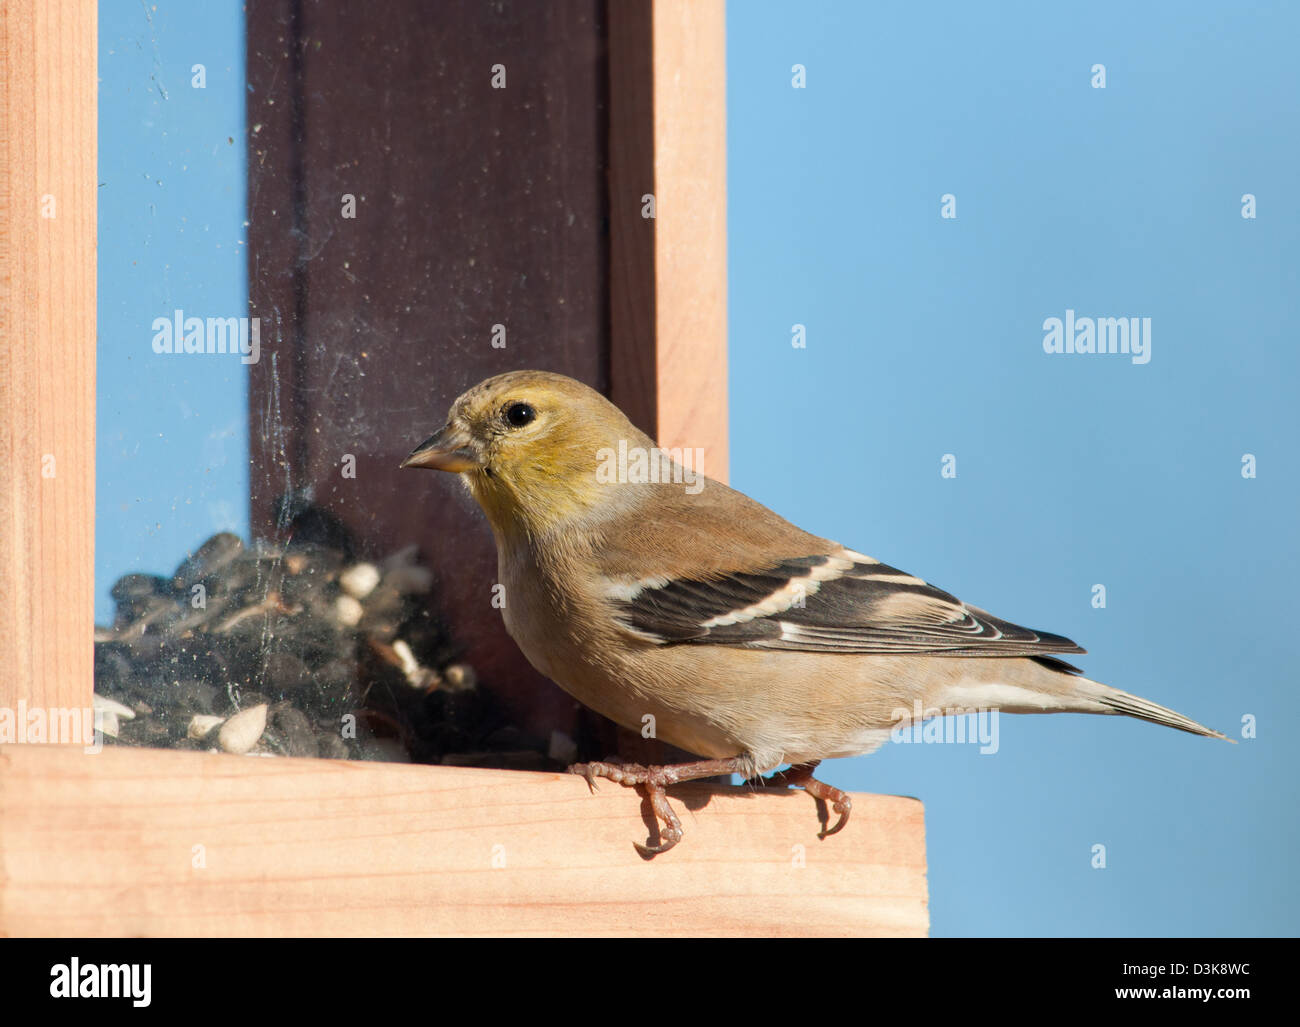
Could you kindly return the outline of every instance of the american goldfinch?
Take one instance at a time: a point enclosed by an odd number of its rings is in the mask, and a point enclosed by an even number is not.
[[[683,831],[663,788],[678,782],[733,772],[752,780],[785,764],[791,768],[767,781],[802,787],[820,801],[824,837],[843,828],[852,807],[848,795],[812,777],[820,760],[869,753],[916,715],[998,709],[1004,712],[1123,714],[1206,736],[1224,736],[1155,703],[1088,679],[1055,654],[1085,652],[1068,638],[1013,625],[874,558],[803,531],[752,499],[665,455],[605,397],[569,377],[535,370],[490,377],[455,400],[443,428],[416,448],[401,465],[458,473],[485,513],[496,540],[506,628],[532,664],[582,703],[628,729],[653,724],[655,736],[706,759],[664,767],[607,762],[574,765],[572,772],[644,788],[662,825],[653,854],[678,843]],[[829,830],[824,802],[840,817]]]

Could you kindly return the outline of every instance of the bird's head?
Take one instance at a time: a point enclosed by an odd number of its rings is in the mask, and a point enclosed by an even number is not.
[[[510,534],[521,530],[536,538],[601,509],[609,509],[609,486],[598,480],[597,471],[609,451],[624,445],[653,446],[619,409],[592,388],[565,376],[541,371],[516,371],[489,378],[465,392],[452,404],[444,427],[414,450],[400,466],[435,469],[460,474],[498,532]]]

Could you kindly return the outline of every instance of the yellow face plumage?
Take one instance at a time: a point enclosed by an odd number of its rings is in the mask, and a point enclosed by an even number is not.
[[[460,474],[496,530],[507,533],[522,530],[534,536],[546,533],[593,508],[602,494],[596,478],[599,454],[623,440],[641,445],[649,442],[612,403],[592,389],[564,376],[538,371],[517,371],[493,377],[468,390],[452,404],[445,427],[410,453],[402,466],[434,468]]]

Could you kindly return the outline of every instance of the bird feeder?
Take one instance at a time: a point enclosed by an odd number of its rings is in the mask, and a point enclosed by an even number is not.
[[[280,545],[288,526],[342,536],[368,553],[404,552],[432,575],[428,609],[519,733],[646,755],[526,665],[490,603],[496,552],[481,517],[442,483],[397,473],[401,458],[467,385],[520,366],[560,371],[600,388],[664,447],[703,447],[708,475],[726,480],[725,21],[721,0],[573,0],[541,6],[399,0],[379,5],[252,0],[247,10],[249,247],[250,312],[261,314],[262,359],[249,367],[251,518],[255,538]],[[553,771],[370,762],[280,755],[266,760],[209,751],[40,744],[0,744],[0,933],[12,935],[367,935],[448,934],[923,935],[928,928],[922,805],[908,798],[856,795],[850,829],[820,842],[809,798],[719,784],[674,788],[688,838],[664,858],[642,859],[633,848],[653,819],[634,793]],[[0,332],[0,710],[61,714],[91,708],[95,669],[92,576],[95,462],[97,26],[94,0],[13,0],[0,10]],[[219,540],[191,569],[198,583],[228,566]],[[124,602],[148,597],[148,582],[125,582]],[[35,216],[43,195],[58,197],[57,219]],[[340,218],[345,193],[363,216]],[[337,474],[344,454],[354,459],[355,477]],[[380,658],[405,656],[380,639]]]

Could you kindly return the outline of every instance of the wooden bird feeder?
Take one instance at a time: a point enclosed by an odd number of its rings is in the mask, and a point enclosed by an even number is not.
[[[725,22],[722,0],[573,0],[549,5],[398,1],[372,6],[255,0],[247,5],[250,142],[250,295],[253,311],[280,310],[261,343],[278,357],[250,368],[254,532],[271,532],[269,483],[287,464],[325,507],[345,509],[355,529],[378,538],[416,538],[439,574],[439,601],[474,663],[522,724],[576,729],[575,703],[529,668],[485,605],[496,564],[489,532],[458,503],[422,505],[431,482],[395,472],[399,459],[466,385],[517,366],[558,370],[600,387],[663,446],[704,446],[707,474],[726,479]],[[631,791],[562,774],[117,748],[0,744],[0,935],[925,935],[928,925],[922,804],[912,799],[855,794],[852,824],[821,842],[807,795],[694,784],[671,791],[687,836],[670,854],[643,861],[631,845],[647,838],[647,813]],[[0,610],[0,710],[80,710],[92,705],[96,314],[97,14],[95,0],[11,0],[0,9]],[[356,454],[364,494],[349,493],[332,470],[338,452],[357,449],[346,413],[400,411],[401,430],[374,431]],[[365,352],[363,372],[324,388],[339,366],[324,354]],[[263,413],[272,389],[284,412],[282,437],[271,446]],[[355,193],[366,218],[334,222],[342,192]],[[57,219],[38,216],[44,194],[58,197]],[[508,90],[493,92],[490,68],[505,66]],[[506,328],[505,349],[489,343],[496,324]]]

